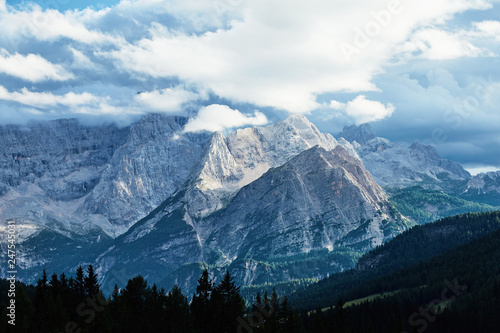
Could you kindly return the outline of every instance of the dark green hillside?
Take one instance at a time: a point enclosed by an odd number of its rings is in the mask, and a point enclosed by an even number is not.
[[[421,226],[417,226],[408,231],[401,234],[385,244],[369,252],[360,259],[355,269],[333,275],[289,296],[290,303],[302,309],[312,310],[319,306],[323,308],[334,305],[340,296],[346,300],[353,299],[370,295],[368,290],[362,290],[357,288],[385,275],[424,261],[500,229],[500,212],[472,213],[445,218],[437,222]]]
[[[434,258],[372,281],[351,290],[345,295],[366,294],[374,295],[376,292],[381,297],[342,309],[342,322],[335,322],[335,310],[323,313],[320,318],[325,323],[330,323],[337,329],[342,323],[342,332],[421,332],[438,333],[499,332],[500,322],[500,254],[500,230],[491,234],[459,247]],[[311,327],[310,332],[318,332]],[[382,296],[384,291],[387,296]]]

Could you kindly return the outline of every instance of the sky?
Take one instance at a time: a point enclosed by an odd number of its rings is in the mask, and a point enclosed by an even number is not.
[[[191,117],[187,131],[205,130],[229,132],[239,127],[270,124],[293,114],[305,114],[321,131],[338,134],[345,125],[370,123],[381,137],[409,143],[416,141],[434,145],[442,156],[457,161],[473,172],[500,169],[500,0],[288,0],[144,0],[100,1],[50,0],[33,2],[0,0],[0,124],[21,123],[31,120],[77,117],[87,123],[115,122],[120,125],[127,125],[146,113],[157,112]]]

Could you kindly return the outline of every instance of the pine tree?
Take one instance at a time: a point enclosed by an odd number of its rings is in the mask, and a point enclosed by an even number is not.
[[[53,273],[53,274],[49,283],[52,293],[53,296],[56,297],[60,294],[60,283],[58,279],[58,277],[56,273]]]
[[[35,316],[35,324],[41,332],[45,332],[49,330],[49,314],[48,307],[51,302],[47,281],[47,275],[45,269],[43,269],[42,277],[37,282],[35,293],[35,297],[34,301],[36,318]]]
[[[313,316],[310,331],[312,333],[326,333],[326,329],[325,326],[322,312],[321,308],[319,308],[314,312]]]
[[[208,271],[204,270],[199,280],[196,289],[196,293],[193,297],[191,304],[191,310],[193,317],[195,329],[196,332],[204,332],[202,333],[210,332],[212,328],[209,325],[209,321],[211,317],[211,310],[210,305],[211,296],[213,288],[213,283],[211,279],[209,279]]]
[[[74,290],[80,302],[84,300],[85,294],[85,281],[84,283],[85,276],[83,270],[83,268],[79,265],[76,271],[74,282]]]
[[[151,289],[147,286],[147,282],[141,275],[129,280],[126,287],[122,292],[122,297],[124,308],[124,313],[123,332],[140,332],[143,327],[145,326],[144,319],[146,307],[146,300],[149,296]]]
[[[112,301],[116,302],[120,296],[120,292],[116,283],[115,284],[111,297],[112,297]]]
[[[334,323],[338,332],[345,332],[345,321],[344,306],[345,302],[340,298],[335,306],[334,311]]]
[[[217,326],[217,332],[235,332],[238,325],[237,317],[242,317],[245,310],[245,303],[239,294],[240,289],[233,280],[234,280],[227,270],[220,283],[214,288],[211,299],[212,317],[214,320],[214,326]]]
[[[98,277],[96,273],[95,273],[92,265],[89,265],[87,269],[87,274],[84,278],[84,290],[86,295],[91,298],[96,298],[98,295],[100,291],[100,285],[98,282]]]
[[[244,301],[239,294],[240,287],[236,286],[233,278],[227,270],[221,282],[214,288],[212,295],[213,317],[217,326],[218,331],[223,332],[233,332],[237,329],[238,323],[237,321],[238,317],[242,317],[245,309]]]
[[[22,332],[34,332],[39,328],[33,325],[33,319],[35,316],[35,309],[33,304],[27,296],[24,288],[22,284],[18,283],[16,286],[16,297],[15,295],[16,303],[16,325],[17,331]],[[4,332],[8,332],[7,327]]]
[[[171,330],[171,332],[176,333],[190,332],[191,330],[189,308],[188,301],[186,297],[182,293],[180,288],[176,284],[168,293],[166,296],[166,315],[167,323],[169,323]]]

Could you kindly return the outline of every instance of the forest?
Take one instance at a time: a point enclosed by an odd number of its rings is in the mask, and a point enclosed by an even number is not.
[[[218,283],[214,283],[208,270],[203,271],[198,281],[195,294],[187,296],[176,286],[168,291],[149,284],[142,276],[133,277],[123,288],[116,287],[111,295],[104,295],[99,284],[99,278],[92,265],[80,267],[68,277],[65,273],[48,275],[45,271],[35,286],[17,282],[16,287],[16,326],[9,325],[4,319],[0,327],[2,332],[201,332],[350,332],[499,332],[500,323],[500,212],[486,212],[461,215],[443,219],[431,224],[413,228],[363,256],[354,269],[302,287],[285,295],[275,289],[256,293],[250,300],[242,298],[239,286],[228,271]],[[7,314],[9,280],[0,280],[0,302],[3,319]]]

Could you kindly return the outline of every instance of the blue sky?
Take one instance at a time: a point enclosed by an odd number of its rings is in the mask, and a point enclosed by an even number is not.
[[[100,9],[117,5],[121,1],[117,0],[101,1],[79,0],[46,0],[42,1],[34,1],[44,9],[56,9],[60,11],[73,10],[81,10],[90,7],[96,9]],[[14,7],[18,7],[26,4],[30,1],[18,0],[9,0],[5,3]]]
[[[323,131],[337,134],[345,125],[369,122],[382,137],[410,143],[416,140],[435,145],[441,154],[470,168],[500,169],[500,2],[496,0],[336,0],[289,1],[286,6],[279,0],[171,0],[84,1],[52,0],[36,3],[0,0],[0,122],[17,123],[32,119],[51,119],[63,117],[77,117],[87,122],[113,121],[125,125],[149,112],[187,115],[210,130],[230,131],[242,126],[263,125],[296,113],[303,113]],[[191,130],[204,130],[203,126],[194,126]]]

